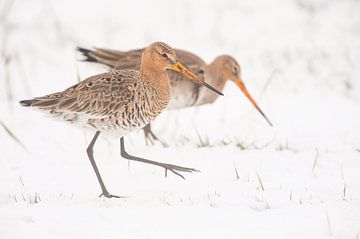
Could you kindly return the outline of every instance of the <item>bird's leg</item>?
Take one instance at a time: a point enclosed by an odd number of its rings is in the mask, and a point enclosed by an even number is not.
[[[124,138],[123,136],[120,140],[121,156],[129,160],[131,160],[154,165],[161,167],[165,169],[165,176],[167,176],[167,172],[168,170],[182,178],[185,179],[184,176],[179,173],[180,172],[188,172],[190,173],[195,172],[199,172],[198,170],[191,168],[184,167],[170,164],[162,163],[146,159],[134,156],[131,155],[126,152],[124,144]]]
[[[153,145],[156,143],[153,141],[159,141],[162,145],[164,147],[168,147],[168,145],[157,137],[153,132],[151,128],[151,124],[149,123],[143,128],[145,139],[146,145],[149,145],[149,141],[151,145]]]
[[[120,198],[120,196],[113,195],[108,192],[102,179],[96,164],[93,155],[93,148],[96,141],[100,133],[100,131],[97,131],[95,135],[91,141],[87,148],[87,153],[92,166],[94,170],[100,185],[102,190],[102,195],[101,193],[100,197],[103,196],[108,198],[112,198],[112,197],[116,198]]]

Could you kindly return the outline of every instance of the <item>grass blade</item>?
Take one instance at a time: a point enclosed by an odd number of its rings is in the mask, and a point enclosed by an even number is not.
[[[316,156],[313,164],[312,171],[314,175],[315,173],[315,171],[318,159],[319,159],[319,151],[316,147]]]
[[[76,78],[78,84],[81,80],[79,69],[77,62],[75,62],[76,74]]]
[[[239,180],[240,178],[240,176],[235,163],[233,162],[235,172],[236,176],[236,179]]]
[[[265,189],[261,179],[257,171],[256,173],[260,186],[261,190],[264,191],[265,191]]]
[[[3,123],[0,119],[0,126],[2,126],[2,127],[9,136],[17,143],[27,152],[29,152],[25,145],[22,143],[10,129],[10,128],[5,125],[5,123]]]

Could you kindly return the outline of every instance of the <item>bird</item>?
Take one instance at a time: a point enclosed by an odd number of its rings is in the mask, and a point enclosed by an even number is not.
[[[241,69],[239,63],[231,55],[222,55],[218,56],[209,64],[195,54],[191,52],[179,49],[174,49],[179,60],[200,79],[208,83],[222,92],[226,84],[229,80],[236,84],[256,109],[264,118],[271,127],[271,122],[267,117],[254,99],[250,94],[241,76]],[[172,97],[167,109],[172,110],[214,103],[217,100],[219,95],[207,90],[203,87],[188,80],[182,75],[173,71],[168,73],[171,84]],[[104,48],[98,48],[88,49],[81,47],[76,48],[84,57],[81,61],[97,63],[104,65],[113,69],[122,69],[127,68],[134,69],[138,69],[140,65],[141,54],[145,48],[141,48],[127,51],[122,51]],[[168,146],[154,134],[149,123],[143,128],[146,142],[160,141],[164,146]]]
[[[221,95],[222,93],[197,77],[179,62],[173,49],[164,42],[155,42],[150,45],[141,53],[140,66],[138,70],[126,69],[112,71],[92,76],[62,91],[18,102],[23,106],[34,108],[44,112],[52,117],[95,132],[95,134],[87,148],[87,154],[102,190],[101,196],[108,198],[117,198],[121,197],[109,193],[101,177],[93,156],[93,147],[102,131],[111,136],[120,138],[120,151],[123,158],[157,166],[165,169],[165,176],[169,171],[185,179],[181,172],[198,172],[196,169],[158,162],[134,156],[127,153],[125,147],[124,136],[143,127],[156,118],[166,107],[170,101],[171,87],[166,68],[183,74],[191,80],[208,88]]]

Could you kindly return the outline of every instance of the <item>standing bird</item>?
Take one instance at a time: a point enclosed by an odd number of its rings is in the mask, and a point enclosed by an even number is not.
[[[270,126],[273,125],[260,108],[248,91],[241,77],[241,68],[237,61],[232,57],[228,55],[221,55],[215,58],[210,64],[206,64],[201,58],[194,54],[183,50],[175,49],[176,54],[179,60],[189,69],[196,74],[198,78],[208,83],[221,91],[223,90],[227,81],[229,80],[235,83],[265,119]],[[171,85],[172,97],[167,109],[179,109],[194,106],[198,106],[213,103],[219,96],[205,89],[199,85],[187,80],[184,76],[175,72],[169,72],[169,76]],[[137,49],[124,52],[116,50],[100,48],[96,48],[92,50],[78,47],[78,49],[85,57],[84,61],[102,64],[114,69],[139,69],[141,56],[144,49]],[[164,145],[152,131],[149,123],[144,129],[146,143],[149,139],[150,143],[157,139]]]
[[[165,43],[157,42],[152,44],[143,51],[140,64],[139,70],[129,70],[131,69],[117,70],[97,75],[90,77],[63,91],[27,100],[20,101],[20,105],[36,108],[47,113],[51,116],[68,122],[75,125],[88,128],[96,132],[87,149],[87,153],[100,185],[102,192],[101,196],[109,198],[118,196],[110,194],[106,188],[96,165],[93,155],[93,147],[100,133],[105,132],[115,136],[120,137],[120,142],[121,156],[127,159],[154,165],[164,168],[166,176],[168,170],[177,175],[184,178],[179,172],[197,172],[195,169],[157,162],[133,156],[127,153],[125,149],[123,136],[133,131],[140,129],[156,118],[166,107],[170,100],[170,91],[171,87],[166,69],[170,69],[179,72],[198,84],[203,85],[221,95],[221,93],[203,81],[199,79],[190,71],[183,66],[177,59],[174,50]]]

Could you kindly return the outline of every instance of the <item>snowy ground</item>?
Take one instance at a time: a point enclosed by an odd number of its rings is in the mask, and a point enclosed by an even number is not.
[[[360,2],[355,0],[224,1],[103,1],[96,3],[88,1],[0,0],[0,119],[22,142],[26,150],[0,126],[0,239],[27,238],[353,238],[360,238],[360,17]],[[59,122],[53,121],[38,112],[19,107],[18,100],[53,92],[76,83],[78,71],[82,78],[105,70],[100,67],[78,63],[74,48],[78,45],[87,47],[98,46],[125,49],[141,47],[158,40],[166,42],[172,46],[193,51],[209,62],[217,55],[227,53],[233,55],[242,65],[244,81],[275,126],[271,129],[233,85],[229,83],[224,91],[225,96],[212,105],[194,109],[163,113],[154,124],[154,130],[172,146],[165,149],[160,146],[146,147],[141,132],[126,137],[129,152],[155,160],[197,168],[202,172],[186,176],[186,181],[170,174],[166,179],[162,170],[151,166],[128,162],[120,157],[118,140],[101,137],[95,148],[95,157],[106,184],[111,193],[129,197],[121,199],[98,198],[100,189],[84,150],[93,136]]]

